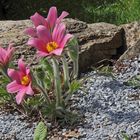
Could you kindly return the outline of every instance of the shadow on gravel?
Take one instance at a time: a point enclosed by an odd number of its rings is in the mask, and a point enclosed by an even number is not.
[[[139,120],[140,120],[140,113],[134,112],[133,111],[129,112],[120,112],[122,111],[117,112],[109,111],[108,113],[110,117],[110,121],[115,122],[113,123],[119,124],[123,122],[125,122],[130,123],[135,122]]]
[[[115,111],[115,112],[111,110],[110,105],[106,104],[106,110],[110,110],[104,113],[107,113],[109,115],[110,119],[110,121],[115,122],[113,123],[119,124],[123,122],[125,122],[130,123],[135,122],[139,120],[140,120],[140,113],[132,111],[129,111],[129,112],[126,110],[122,111],[118,111],[119,112]],[[121,89],[122,90],[127,88],[125,86],[118,81],[114,79],[115,80],[113,80],[109,82],[104,83],[102,86],[105,88],[109,88],[113,91],[114,95],[116,93],[118,94],[119,92],[117,91]],[[117,108],[115,109],[117,110]],[[123,109],[123,106],[122,107]]]
[[[93,92],[91,89],[91,93],[88,95],[84,96],[83,101],[81,104],[82,106],[81,110],[82,114],[86,113],[87,117],[88,115],[91,116],[93,118],[99,117],[101,121],[104,121],[104,118],[108,118],[112,125],[114,123],[118,125],[121,124],[125,124],[134,123],[140,121],[140,112],[135,111],[130,105],[129,107],[129,101],[126,97],[128,96],[127,93],[132,92],[134,91],[127,87],[119,81],[113,79],[110,81],[103,81],[103,83],[95,84],[96,86],[97,84],[97,90],[94,85],[93,88]],[[125,98],[128,102],[126,104],[124,101]],[[137,101],[136,103],[133,103],[136,105]]]
[[[102,86],[105,88],[110,88],[114,93],[118,91],[118,90],[124,86],[123,84],[122,84],[118,81],[114,79],[115,80],[113,80],[109,82],[104,83]]]

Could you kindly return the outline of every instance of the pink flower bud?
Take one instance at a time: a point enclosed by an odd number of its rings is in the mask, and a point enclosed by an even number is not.
[[[13,55],[14,49],[12,44],[9,44],[8,48],[6,49],[5,49],[1,47],[0,48],[0,66],[5,67],[8,65]]]

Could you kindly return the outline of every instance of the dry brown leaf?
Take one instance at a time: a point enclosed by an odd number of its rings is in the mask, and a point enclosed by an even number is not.
[[[65,137],[70,138],[74,138],[72,137],[76,138],[79,138],[81,136],[80,132],[72,131],[70,131],[64,135]]]

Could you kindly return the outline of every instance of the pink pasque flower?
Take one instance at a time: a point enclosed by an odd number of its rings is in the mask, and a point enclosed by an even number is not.
[[[48,28],[47,28],[44,26],[40,25],[36,28],[37,30],[37,38],[30,38],[27,43],[29,45],[34,47],[38,50],[37,52],[39,56],[43,57],[51,55],[56,55],[60,56],[65,46],[68,41],[72,36],[72,35],[67,33],[66,35],[66,28],[64,24],[62,23],[58,24],[56,24],[52,33],[49,32]]]
[[[8,72],[9,78],[10,76],[13,81],[7,85],[7,91],[10,93],[16,93],[17,91],[16,100],[17,104],[20,104],[22,101],[26,93],[28,95],[33,95],[34,93],[32,87],[32,81],[30,73],[30,69],[29,68],[25,66],[24,62],[23,62],[21,58],[18,62],[18,66],[19,70],[9,69],[8,68]]]
[[[30,18],[33,23],[35,27],[34,28],[30,27],[25,30],[24,32],[28,35],[34,37],[36,36],[36,27],[39,27],[37,26],[42,25],[46,27],[47,29],[48,27],[48,30],[52,31],[56,24],[59,24],[62,20],[64,18],[70,14],[64,11],[62,13],[58,18],[57,13],[57,8],[55,7],[51,7],[49,10],[47,18],[45,18],[36,12],[33,16],[30,17]]]
[[[9,44],[8,48],[6,49],[5,49],[1,47],[0,48],[0,66],[4,67],[8,65],[10,60],[11,60],[11,59],[13,55],[14,49],[12,44]]]

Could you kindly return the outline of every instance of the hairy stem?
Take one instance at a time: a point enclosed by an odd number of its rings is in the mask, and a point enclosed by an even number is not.
[[[73,76],[75,80],[78,76],[78,68],[79,70],[78,61],[78,57],[73,63]]]
[[[51,101],[47,93],[44,89],[37,81],[32,72],[31,73],[32,78],[35,83],[35,84],[42,93],[45,98],[45,99],[48,105],[49,104],[51,103]]]
[[[3,68],[1,71],[3,75],[7,78],[9,82],[11,82],[11,78],[8,76],[7,72],[7,68]],[[14,96],[11,94],[10,93],[11,100],[14,101]]]
[[[3,75],[10,81],[11,81],[11,79],[8,75],[7,73],[7,69],[6,68],[2,68],[4,69],[1,69]]]
[[[63,105],[62,104],[62,97],[61,92],[62,94],[61,83],[60,75],[59,66],[57,60],[54,58],[52,58],[52,62],[54,74],[54,83],[55,87],[56,101],[56,107]]]
[[[67,89],[70,85],[70,82],[69,79],[70,81],[69,76],[69,72],[68,65],[66,59],[66,58],[63,54],[62,61],[63,65],[64,77],[64,85]]]
[[[43,86],[40,86],[38,83],[37,86],[39,89],[43,94],[46,100],[47,104],[50,104],[51,102],[49,97],[45,90],[41,87]]]

